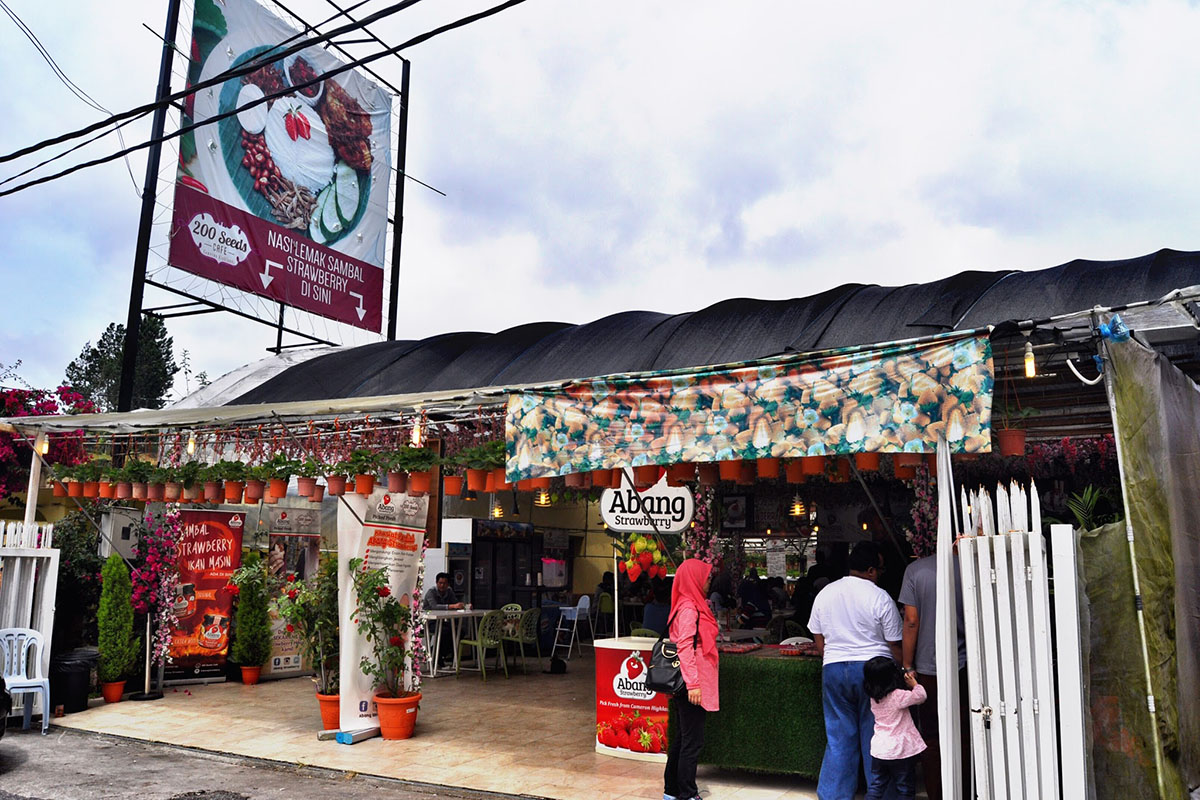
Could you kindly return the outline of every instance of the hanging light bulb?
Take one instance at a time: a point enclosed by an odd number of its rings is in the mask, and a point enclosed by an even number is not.
[[[1036,363],[1031,342],[1027,338],[1024,350],[1024,369],[1026,378],[1034,378],[1037,374]]]
[[[800,517],[805,516],[807,509],[801,497],[797,493],[794,497],[789,510],[789,515],[793,517]]]
[[[551,505],[550,495],[548,490],[544,489],[540,489],[535,493],[534,500],[534,505],[541,507],[546,507]]]
[[[423,435],[421,418],[414,421],[411,437],[412,446],[418,448],[422,446],[422,439]]]
[[[868,525],[865,521],[863,524],[862,522],[862,528],[863,532],[868,530]]]
[[[44,433],[38,435],[35,446],[38,453],[43,456],[47,455],[49,450],[49,444],[48,435]]]
[[[196,438],[193,431],[189,431],[189,437],[187,442],[186,449],[188,455],[194,455],[196,450]]]
[[[497,501],[493,506],[491,510],[491,514],[492,518],[496,519],[503,518],[504,512],[502,505]]]

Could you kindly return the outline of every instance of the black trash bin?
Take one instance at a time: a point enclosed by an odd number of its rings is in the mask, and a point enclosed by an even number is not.
[[[67,713],[85,711],[88,706],[88,696],[92,687],[92,670],[96,667],[98,660],[98,652],[96,648],[83,647],[52,655],[49,670],[51,708],[62,705]]]

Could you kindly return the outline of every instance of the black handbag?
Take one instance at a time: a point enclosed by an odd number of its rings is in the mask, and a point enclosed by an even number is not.
[[[645,684],[648,689],[674,696],[686,691],[686,683],[682,675],[678,654],[678,644],[665,638],[670,629],[673,614],[664,632],[653,646],[645,680]],[[697,628],[694,640],[694,648],[699,651],[699,619],[697,619]]]

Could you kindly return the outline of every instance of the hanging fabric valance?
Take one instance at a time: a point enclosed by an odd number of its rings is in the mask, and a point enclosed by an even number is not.
[[[993,375],[989,337],[972,332],[871,348],[775,357],[751,363],[573,381],[557,391],[527,391],[509,396],[506,423],[509,481],[628,466],[863,452],[935,452],[937,436],[945,435],[953,452],[989,452]]]

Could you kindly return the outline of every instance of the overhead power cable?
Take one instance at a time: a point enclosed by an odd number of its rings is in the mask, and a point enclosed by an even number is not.
[[[509,0],[503,3],[414,37],[399,45],[365,57],[354,63],[341,66],[284,90],[270,94],[220,114],[215,115],[201,122],[186,126],[164,136],[141,143],[107,156],[78,164],[54,174],[23,183],[0,193],[0,198],[29,188],[61,178],[81,170],[112,161],[134,151],[141,150],[178,137],[196,129],[236,115],[241,112],[354,69],[363,64],[372,62],[429,40],[437,36],[499,13],[522,3],[527,0]]]
[[[152,102],[111,116],[107,119],[64,134],[59,135],[0,157],[0,164],[40,151],[45,148],[87,135],[118,121],[147,115],[163,105],[170,106],[204,89],[223,84],[228,80],[253,73],[264,65],[281,60],[292,54],[327,41],[371,23],[395,14],[415,4],[421,0],[404,0],[373,13],[361,20],[335,28],[325,33],[310,37],[280,50],[278,45],[261,55],[243,64]],[[299,33],[285,41],[292,41],[303,34]],[[375,58],[371,57],[360,62],[365,63]],[[347,65],[352,68],[358,64]]]

